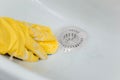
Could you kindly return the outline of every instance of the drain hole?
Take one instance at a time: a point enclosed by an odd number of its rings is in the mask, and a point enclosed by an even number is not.
[[[81,35],[81,31],[83,35],[83,33],[84,31],[77,27],[71,27],[69,28],[64,29],[64,31],[60,34],[59,39],[60,44],[65,48],[76,48],[80,46],[82,44],[84,40],[84,37],[85,36]]]

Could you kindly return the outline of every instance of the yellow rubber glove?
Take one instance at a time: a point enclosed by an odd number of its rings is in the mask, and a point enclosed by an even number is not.
[[[29,32],[30,34],[34,39],[35,40],[39,43],[39,45],[43,47],[43,48],[46,52],[48,54],[53,54],[57,51],[58,47],[59,47],[58,42],[56,38],[52,32],[50,28],[42,25],[32,24],[25,22],[23,22],[23,24],[29,27],[30,31]]]
[[[1,35],[0,44],[0,54],[4,54],[8,53],[10,55],[21,59],[26,61],[33,62],[38,61],[39,57],[41,59],[45,59],[47,58],[47,54],[52,54],[56,52],[58,48],[58,42],[56,38],[53,34],[49,27],[39,25],[35,24],[32,24],[28,23],[15,20],[11,18],[5,17],[0,17],[0,37]]]
[[[1,32],[0,35],[2,36],[0,40],[1,40],[0,42],[1,47],[2,47],[1,43],[2,44],[4,45],[2,46],[6,46],[2,48],[0,48],[0,50],[4,50],[1,52],[0,52],[1,54],[5,54],[7,53],[12,56],[19,58],[23,60],[33,62],[38,61],[39,57],[38,57],[34,55],[29,51],[25,48],[25,39],[26,39],[21,27],[20,28],[17,24],[13,23],[12,22],[14,22],[14,20],[10,19],[8,20],[7,18],[0,18],[0,30],[4,32]],[[3,37],[6,35],[8,37]],[[9,21],[10,20],[11,20],[11,23]],[[8,42],[8,43],[5,42],[9,41]]]
[[[29,30],[28,27],[24,26],[21,22],[14,20],[10,18],[5,18],[7,22],[8,20],[9,25],[10,23],[13,28],[15,27],[15,29],[17,25],[18,27],[19,28],[21,29],[18,29],[15,30],[20,32],[18,33],[23,32],[23,36],[25,36],[23,38],[21,37],[23,39],[25,40],[24,45],[25,47],[36,55],[41,59],[46,59],[47,57],[47,55],[43,49],[36,41],[31,38],[29,34]],[[20,40],[20,42],[21,42],[21,41]]]

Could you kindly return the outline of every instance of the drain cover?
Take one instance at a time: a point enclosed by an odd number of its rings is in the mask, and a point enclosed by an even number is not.
[[[59,41],[62,46],[66,49],[70,49],[68,50],[75,48],[76,48],[82,45],[82,44],[85,40],[86,36],[86,32],[81,29],[77,27],[69,27],[63,30],[63,31],[59,36]]]

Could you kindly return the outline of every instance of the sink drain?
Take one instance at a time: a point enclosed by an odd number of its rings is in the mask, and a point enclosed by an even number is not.
[[[59,41],[62,46],[66,49],[68,50],[66,51],[69,51],[74,48],[80,47],[82,45],[86,38],[86,32],[81,29],[77,27],[69,27],[63,30],[63,31],[59,36]]]

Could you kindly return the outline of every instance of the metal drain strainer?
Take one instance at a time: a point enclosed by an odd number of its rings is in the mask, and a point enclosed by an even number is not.
[[[59,41],[61,45],[65,48],[65,52],[66,50],[69,51],[74,48],[80,47],[85,40],[86,38],[86,32],[81,29],[77,27],[69,27],[63,30],[63,31],[59,36]]]

